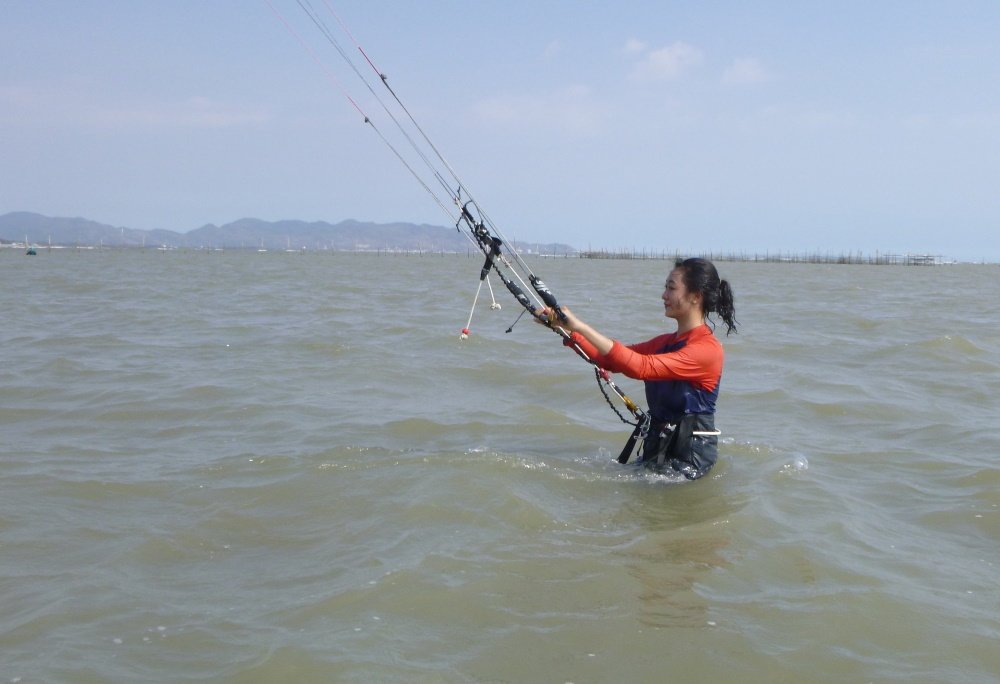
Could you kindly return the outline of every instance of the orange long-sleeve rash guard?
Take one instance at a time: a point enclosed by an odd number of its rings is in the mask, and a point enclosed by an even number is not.
[[[569,341],[576,344],[601,367],[646,382],[647,399],[654,415],[667,416],[683,413],[714,413],[724,361],[723,347],[707,325],[702,325],[682,335],[667,333],[641,343],[626,346],[615,340],[607,355],[599,355],[596,348],[579,333],[572,333]]]

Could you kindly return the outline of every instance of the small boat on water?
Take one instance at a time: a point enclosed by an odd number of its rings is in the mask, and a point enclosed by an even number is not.
[[[31,256],[37,255],[37,251],[34,246],[29,246],[26,251],[26,255]]]

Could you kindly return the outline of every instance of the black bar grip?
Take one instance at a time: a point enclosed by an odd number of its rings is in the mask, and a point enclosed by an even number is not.
[[[498,271],[497,274],[501,281],[522,306],[533,316],[537,315],[537,310],[530,300],[521,289],[518,285]]]
[[[476,222],[470,211],[469,211],[467,207],[470,202],[466,202],[461,208],[462,218],[464,218],[471,227],[475,226]]]
[[[565,315],[563,314],[555,297],[542,280],[532,274],[529,279],[533,287],[547,307],[553,309],[560,320],[565,320]]]

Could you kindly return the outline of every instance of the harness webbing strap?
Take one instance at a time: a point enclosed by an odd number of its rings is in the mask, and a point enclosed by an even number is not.
[[[627,464],[634,450],[636,443],[640,437],[644,439],[649,423],[648,414],[645,420],[637,421],[631,434],[617,459],[620,464]]]

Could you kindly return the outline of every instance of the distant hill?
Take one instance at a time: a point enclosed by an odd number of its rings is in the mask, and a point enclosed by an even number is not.
[[[452,252],[464,253],[475,247],[465,235],[454,228],[401,222],[385,224],[347,220],[336,224],[290,220],[271,222],[250,218],[245,218],[220,226],[209,224],[185,233],[163,230],[147,231],[98,223],[84,218],[50,217],[30,212],[12,212],[0,216],[0,240],[20,243],[27,237],[29,243],[74,246],[207,248],[290,249],[353,251],[374,251],[378,250]],[[572,246],[557,243],[543,244],[531,243],[531,250],[546,253],[568,254],[577,252]]]

